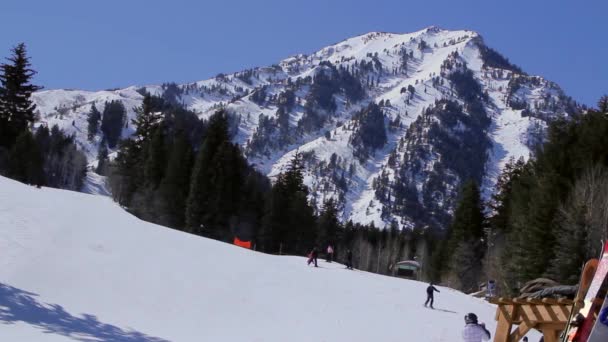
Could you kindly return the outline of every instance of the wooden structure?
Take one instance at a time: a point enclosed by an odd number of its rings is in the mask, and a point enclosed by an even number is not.
[[[496,316],[498,322],[494,338],[494,342],[515,342],[519,341],[532,329],[536,329],[542,332],[545,342],[555,342],[559,341],[559,335],[567,326],[572,312],[578,312],[583,303],[580,300],[576,301],[569,299],[554,299],[548,298],[542,299],[520,298],[507,299],[505,298],[491,298],[490,302],[498,305]],[[513,330],[513,325],[518,325],[517,329]]]

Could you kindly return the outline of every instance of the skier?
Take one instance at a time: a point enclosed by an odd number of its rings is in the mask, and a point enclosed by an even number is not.
[[[318,251],[316,247],[315,246],[309,254],[309,258],[307,264],[309,265],[314,262],[314,266],[318,268],[317,263]]]
[[[478,317],[473,313],[469,313],[464,317],[465,321],[465,327],[462,333],[463,341],[466,342],[477,342],[488,341],[491,336],[490,332],[486,329],[484,323],[478,323]]]
[[[326,261],[330,263],[331,263],[333,259],[333,255],[334,251],[331,245],[328,245],[327,250],[327,255]]]
[[[353,269],[352,262],[352,251],[349,249],[348,248],[346,255],[346,268],[351,270]]]
[[[433,309],[434,297],[434,292],[441,292],[434,287],[432,281],[427,288],[426,293],[427,291],[427,299],[424,305],[426,307],[430,304],[430,308]]]

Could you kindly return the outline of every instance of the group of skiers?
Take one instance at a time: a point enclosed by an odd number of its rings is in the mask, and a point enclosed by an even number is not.
[[[308,259],[307,264],[309,265],[314,264],[315,267],[318,267],[317,259],[319,254],[317,247],[314,247],[308,255]],[[346,257],[345,264],[346,268],[351,270],[353,269],[352,256],[352,252],[349,248],[346,253]],[[334,259],[334,250],[331,244],[326,248],[326,262],[331,263]]]
[[[486,329],[484,323],[479,323],[477,315],[473,313],[468,313],[464,318],[465,322],[465,326],[462,332],[462,337],[464,342],[477,342],[488,341],[491,336],[490,332]],[[437,288],[436,289],[431,281],[426,290],[427,295],[427,299],[423,306],[434,309],[433,305],[434,301],[434,292],[440,292]]]

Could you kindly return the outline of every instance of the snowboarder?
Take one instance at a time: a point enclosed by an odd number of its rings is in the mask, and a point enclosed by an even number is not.
[[[469,313],[464,317],[465,321],[465,327],[462,333],[463,341],[466,342],[477,342],[488,341],[491,336],[490,332],[486,329],[484,323],[478,323],[478,317],[473,313]]]
[[[352,260],[352,251],[349,249],[348,248],[346,255],[346,268],[351,270],[353,269]]]
[[[317,263],[318,251],[316,247],[314,247],[312,251],[309,254],[309,258],[307,264],[309,265],[314,262],[314,266],[317,267],[318,267]]]
[[[328,245],[327,250],[326,261],[330,263],[331,263],[333,259],[333,255],[334,251],[331,245]]]
[[[434,297],[434,292],[440,292],[439,290],[434,287],[432,281],[427,288],[426,293],[427,291],[427,299],[424,305],[426,307],[430,304],[430,308],[433,309]]]

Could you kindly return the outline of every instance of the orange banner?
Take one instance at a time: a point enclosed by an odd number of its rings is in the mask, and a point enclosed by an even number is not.
[[[239,239],[237,238],[239,237],[235,237],[234,240],[234,245],[236,245],[244,248],[251,249],[251,241],[243,241]]]

